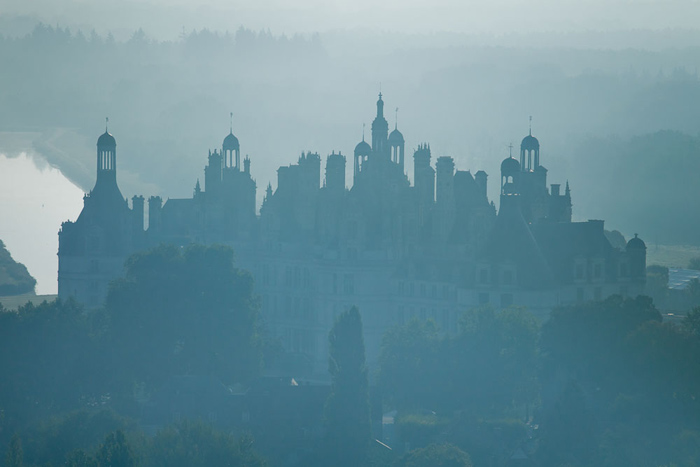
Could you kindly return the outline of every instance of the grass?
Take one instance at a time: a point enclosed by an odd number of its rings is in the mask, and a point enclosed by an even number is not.
[[[689,261],[693,258],[700,257],[700,247],[688,245],[653,245],[649,244],[647,247],[647,265],[651,265],[655,264],[667,267],[672,267],[687,268]]]

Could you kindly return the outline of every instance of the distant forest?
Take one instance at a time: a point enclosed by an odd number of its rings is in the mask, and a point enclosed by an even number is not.
[[[533,115],[533,134],[541,140],[541,161],[549,170],[550,183],[571,182],[575,219],[604,218],[608,226],[629,236],[636,232],[651,243],[699,244],[697,215],[700,199],[694,177],[698,169],[700,107],[689,103],[700,101],[699,47],[613,50],[560,47],[446,46],[414,39],[403,43],[386,35],[312,35],[288,37],[241,28],[234,32],[184,31],[178,41],[158,41],[141,29],[125,42],[91,32],[38,24],[31,33],[21,37],[0,37],[0,132],[36,131],[34,147],[86,191],[94,183],[94,145],[108,115],[119,146],[119,178],[124,196],[160,194],[169,197],[189,196],[204,165],[207,150],[218,147],[229,129],[229,112],[233,112],[233,130],[241,140],[242,154],[250,154],[260,197],[269,180],[275,187],[277,166],[293,163],[301,150],[350,153],[362,136],[362,122],[370,123],[380,82],[384,92],[389,123],[395,125],[394,109],[399,106],[398,125],[406,137],[408,153],[422,141],[430,141],[434,156],[451,155],[461,170],[486,170],[490,176],[489,196],[497,202],[499,163],[527,132],[528,116]],[[7,151],[0,138],[0,152]]]

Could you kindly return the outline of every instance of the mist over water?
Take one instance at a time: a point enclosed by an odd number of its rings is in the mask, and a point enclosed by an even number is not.
[[[0,216],[3,220],[0,224],[0,237],[15,260],[24,264],[31,275],[37,279],[36,293],[40,295],[57,293],[57,281],[56,276],[57,266],[58,232],[63,221],[76,219],[82,207],[83,191],[72,183],[57,169],[49,165],[40,155],[23,152],[11,158],[0,151]]]

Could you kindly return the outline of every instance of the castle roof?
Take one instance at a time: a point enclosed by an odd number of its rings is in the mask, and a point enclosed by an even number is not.
[[[238,150],[240,149],[239,142],[238,138],[231,132],[226,137],[223,142],[223,147],[222,145],[223,150]]]
[[[116,146],[116,141],[114,137],[106,130],[98,139],[97,144],[98,147],[109,148],[115,148]]]

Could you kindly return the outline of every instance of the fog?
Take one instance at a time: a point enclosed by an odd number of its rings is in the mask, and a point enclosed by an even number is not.
[[[39,281],[35,292],[59,292],[55,302],[0,309],[0,401],[0,450],[9,465],[27,465],[108,465],[115,451],[134,458],[124,465],[246,465],[437,465],[444,456],[462,466],[511,465],[695,465],[700,462],[700,369],[694,356],[700,348],[700,258],[689,257],[700,249],[700,105],[700,28],[700,1],[386,1],[326,2],[126,1],[0,1],[0,159],[3,226],[0,239]],[[652,258],[658,250],[679,253],[660,267]]]

